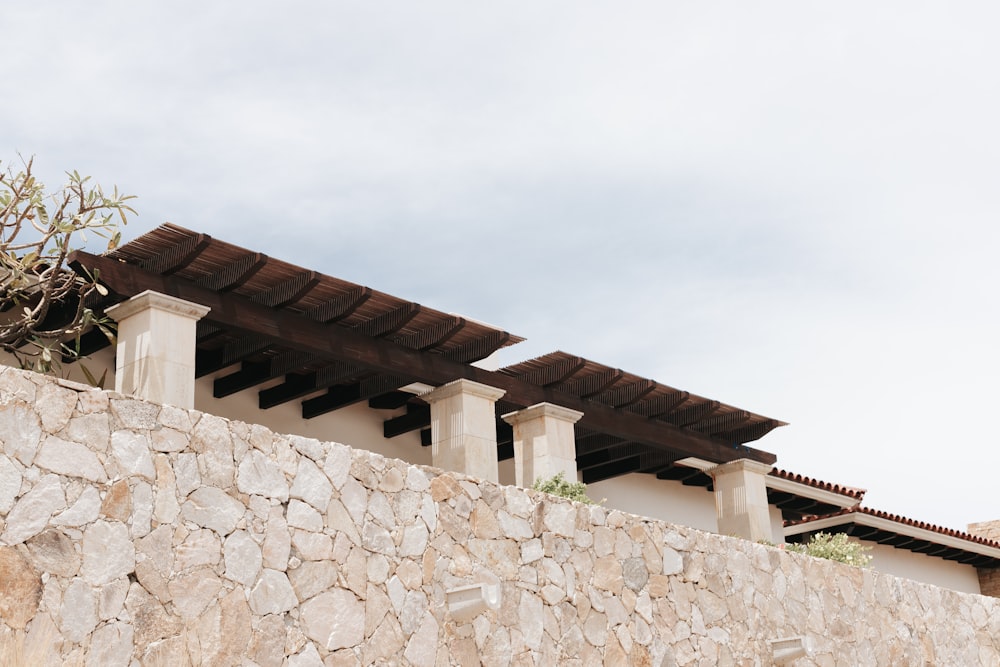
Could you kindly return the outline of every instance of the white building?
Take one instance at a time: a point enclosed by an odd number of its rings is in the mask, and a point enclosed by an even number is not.
[[[775,455],[749,445],[784,423],[560,351],[494,371],[476,365],[497,350],[523,340],[508,332],[283,262],[173,225],[164,225],[102,257],[76,252],[71,261],[99,274],[110,295],[95,307],[120,323],[116,350],[99,331],[82,337],[83,352],[108,369],[109,381],[118,391],[269,427],[274,430],[341,442],[414,463],[433,465],[522,486],[560,471],[589,484],[588,493],[614,508],[711,531],[778,543],[820,530],[845,532],[875,545],[873,567],[891,573],[967,592],[980,593],[978,568],[987,573],[1000,566],[1000,543],[860,508],[864,492],[773,469]]]

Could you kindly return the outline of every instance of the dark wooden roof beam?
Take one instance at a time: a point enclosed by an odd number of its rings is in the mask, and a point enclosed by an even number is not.
[[[694,425],[701,420],[709,416],[721,407],[721,403],[717,401],[707,401],[704,403],[698,404],[670,413],[659,418],[664,421],[679,427],[685,427]]]
[[[196,350],[196,360],[195,377],[201,377],[220,370],[243,360],[247,357],[267,349],[273,344],[270,340],[258,335],[252,335],[228,342],[222,347],[210,350]]]
[[[623,443],[623,444],[589,453],[582,456],[577,456],[577,468],[583,470],[596,467],[635,456],[643,453],[649,449],[646,446],[633,443]]]
[[[390,419],[383,421],[384,438],[391,438],[416,430],[426,428],[430,426],[430,407],[425,405],[420,405],[408,404],[406,414]]]
[[[740,410],[734,412],[718,415],[708,417],[696,423],[693,427],[700,432],[708,434],[712,434],[731,431],[738,427],[751,418],[750,412]]]
[[[265,254],[253,252],[245,255],[212,274],[207,275],[196,281],[196,285],[215,291],[226,292],[237,288],[243,285],[267,264],[268,259]]]
[[[530,384],[544,387],[565,382],[574,375],[585,367],[587,361],[579,357],[562,359],[548,366],[530,370],[520,374],[507,373]]]
[[[208,247],[211,241],[211,237],[205,234],[198,234],[184,239],[168,250],[153,256],[142,263],[141,268],[146,271],[165,276],[169,276],[187,267]]]
[[[642,461],[640,455],[635,455],[628,458],[612,462],[602,466],[587,469],[582,471],[582,479],[584,483],[590,484],[637,471],[641,467]]]
[[[577,396],[581,398],[589,398],[606,391],[621,379],[625,375],[622,370],[609,368],[584,377],[571,383],[567,383],[560,385],[560,389]]]
[[[259,391],[259,405],[261,409],[267,409],[281,404],[356,378],[365,372],[361,366],[342,362],[337,362],[313,372],[304,374],[293,373],[286,375],[285,383]]]
[[[321,278],[319,274],[313,271],[305,271],[283,282],[277,284],[251,297],[251,301],[260,305],[276,309],[280,309],[295,303],[305,296],[320,282]]]
[[[407,303],[401,306],[381,314],[371,319],[365,321],[355,326],[354,330],[363,335],[375,338],[387,336],[400,330],[420,312],[421,307],[415,303]]]
[[[253,387],[263,383],[293,372],[298,368],[303,367],[315,358],[305,354],[294,352],[285,352],[258,362],[244,362],[240,370],[228,375],[216,379],[213,386],[213,395],[218,399]]]
[[[480,338],[472,340],[460,346],[441,355],[447,359],[462,364],[468,364],[485,358],[504,346],[510,338],[509,332],[492,331]],[[458,376],[451,379],[456,379],[463,376]]]
[[[668,394],[654,396],[647,400],[627,406],[625,410],[648,417],[657,417],[668,413],[676,409],[690,397],[689,393],[685,391],[675,391]]]
[[[369,287],[355,286],[343,294],[306,312],[306,317],[321,323],[333,323],[350,316],[365,302],[372,296],[372,291]]]
[[[394,342],[410,349],[419,350],[428,350],[444,344],[462,330],[466,325],[466,319],[459,317],[451,318],[409,335],[398,338]]]
[[[657,388],[657,382],[648,379],[644,379],[639,381],[616,387],[592,399],[612,407],[619,408],[630,405],[640,400]]]
[[[738,447],[743,443],[751,442],[761,438],[775,428],[781,425],[782,423],[768,418],[767,420],[735,429],[724,433],[717,433],[713,434],[714,438],[721,441],[730,443]]]
[[[412,393],[396,390],[398,391],[392,391],[370,398],[368,402],[370,408],[382,410],[393,410],[401,408],[416,396]]]

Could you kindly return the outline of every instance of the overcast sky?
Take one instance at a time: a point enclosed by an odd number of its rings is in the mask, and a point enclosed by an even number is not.
[[[38,172],[55,186],[71,168],[140,196],[126,240],[167,221],[446,311],[484,320],[529,339],[505,353],[504,364],[560,349],[791,423],[758,442],[791,471],[869,489],[866,505],[950,527],[1000,517],[997,418],[1000,171],[1000,6],[993,2],[631,2],[187,2],[2,3],[0,161],[35,155]]]

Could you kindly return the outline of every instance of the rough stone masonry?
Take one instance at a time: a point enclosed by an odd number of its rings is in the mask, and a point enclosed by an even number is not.
[[[770,665],[772,639],[802,635],[812,652],[796,665],[1000,665],[1000,600],[954,592],[751,543],[394,460],[339,444],[273,433],[259,426],[137,400],[5,367],[0,373],[0,635],[23,634],[26,642],[48,644],[50,664],[327,666],[342,665]],[[500,604],[463,621],[451,616],[446,592],[476,583],[499,586]]]

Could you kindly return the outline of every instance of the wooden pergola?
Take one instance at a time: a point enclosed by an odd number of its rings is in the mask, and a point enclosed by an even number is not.
[[[559,351],[492,372],[471,364],[523,339],[504,331],[313,271],[167,223],[104,256],[77,251],[69,259],[75,270],[93,272],[108,289],[108,296],[93,305],[99,311],[150,289],[211,308],[198,325],[196,375],[204,376],[232,369],[214,379],[214,396],[221,397],[244,391],[257,391],[259,408],[267,409],[296,399],[306,420],[364,401],[373,409],[404,411],[383,421],[386,438],[420,429],[429,445],[429,409],[416,395],[400,389],[417,382],[436,387],[461,377],[505,390],[497,415],[545,401],[582,412],[576,435],[577,458],[585,481],[591,482],[632,472],[647,472],[669,479],[677,461],[689,457],[720,463],[742,458],[773,464],[775,455],[747,446],[783,423]],[[498,418],[499,458],[513,457],[511,428]],[[83,352],[92,353],[109,342],[95,331],[82,339]]]

